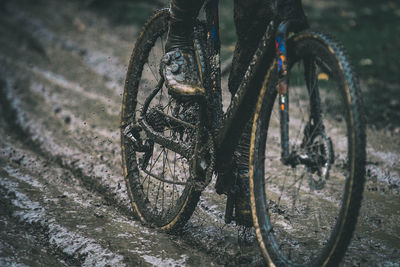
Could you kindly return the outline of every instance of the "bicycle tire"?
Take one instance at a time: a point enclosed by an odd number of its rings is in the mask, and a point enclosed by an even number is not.
[[[269,266],[337,266],[342,259],[349,243],[356,224],[361,202],[365,177],[365,126],[358,80],[342,47],[330,37],[319,32],[305,31],[292,36],[287,43],[289,70],[289,110],[290,114],[289,129],[291,150],[326,159],[312,165],[285,166],[281,160],[279,137],[279,120],[276,116],[274,107],[277,103],[277,82],[276,61],[269,69],[263,84],[254,114],[251,138],[249,163],[250,167],[250,199],[254,226],[263,257]],[[317,127],[310,122],[315,116],[310,110],[320,108],[321,118]],[[310,80],[314,83],[307,87]],[[310,127],[314,127],[311,133]]]
[[[142,130],[134,130],[139,128],[140,120],[144,120],[158,133],[172,138],[176,138],[178,142],[187,142],[192,147],[197,141],[196,129],[187,129],[182,126],[171,125],[178,119],[183,120],[188,124],[197,122],[197,115],[196,104],[187,105],[169,97],[161,76],[159,72],[159,64],[164,53],[164,40],[168,29],[169,9],[162,9],[150,18],[142,30],[133,50],[130,60],[125,83],[123,98],[121,118],[121,144],[123,169],[128,193],[133,211],[143,224],[167,231],[175,231],[180,229],[190,218],[199,200],[201,191],[193,182],[193,173],[190,159],[168,149],[164,146],[160,145]],[[145,115],[141,114],[147,102],[147,111]],[[160,115],[160,111],[168,115]],[[155,88],[160,88],[157,93]]]

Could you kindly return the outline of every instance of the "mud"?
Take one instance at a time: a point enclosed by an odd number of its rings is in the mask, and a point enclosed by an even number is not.
[[[232,224],[226,226],[223,222],[225,198],[214,193],[212,184],[206,189],[192,219],[181,234],[169,235],[143,226],[133,218],[122,175],[119,139],[119,117],[124,78],[131,51],[141,25],[132,23],[114,24],[100,13],[81,2],[37,1],[5,1],[0,4],[0,240],[0,266],[65,266],[77,265],[94,266],[135,266],[139,265],[172,266],[261,265],[262,259],[252,230],[245,230]],[[361,213],[356,232],[342,266],[399,266],[400,242],[400,230],[398,222],[400,218],[400,137],[398,133],[368,129],[368,150],[367,181]],[[225,108],[230,94],[224,94]]]

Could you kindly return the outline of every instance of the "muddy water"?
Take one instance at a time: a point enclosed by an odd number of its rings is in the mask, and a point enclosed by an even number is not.
[[[44,266],[51,265],[129,265],[202,266],[219,265],[260,265],[262,261],[252,230],[245,231],[241,228],[223,223],[224,198],[214,194],[212,185],[206,189],[193,217],[181,235],[169,235],[142,226],[132,217],[121,169],[119,139],[119,114],[124,77],[134,40],[140,27],[136,25],[111,25],[108,20],[77,2],[68,3],[53,1],[43,1],[34,5],[29,1],[2,1],[0,21],[0,256],[0,265]],[[400,139],[398,135],[370,130],[368,134],[368,179],[360,218],[355,235],[344,260],[343,266],[364,266],[368,265],[399,266],[400,230],[398,222],[400,218],[400,177]]]

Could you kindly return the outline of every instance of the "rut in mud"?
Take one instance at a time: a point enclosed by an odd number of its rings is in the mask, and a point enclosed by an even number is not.
[[[169,235],[142,226],[132,215],[121,170],[119,130],[121,96],[128,62],[140,25],[115,25],[80,2],[41,1],[34,4],[30,1],[2,1],[0,12],[0,240],[0,265],[24,264],[28,266],[39,265],[190,265],[257,265],[262,263],[256,239],[251,231],[223,223],[224,198],[215,194],[211,185],[206,189],[192,219],[180,235]],[[398,223],[400,216],[400,136],[368,130],[368,152],[367,181],[359,223],[343,263],[344,266],[370,265],[399,266],[400,230]]]

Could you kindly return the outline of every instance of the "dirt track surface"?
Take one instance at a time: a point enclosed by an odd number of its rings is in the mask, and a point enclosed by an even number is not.
[[[181,235],[169,235],[143,226],[133,217],[122,176],[118,126],[124,78],[133,44],[140,28],[134,25],[112,25],[104,18],[86,8],[82,3],[74,2],[42,1],[40,5],[20,0],[1,2],[0,7],[0,216],[0,266],[68,266],[72,265],[99,266],[126,266],[149,265],[163,266],[260,265],[262,261],[253,233],[223,222],[224,198],[218,196],[212,197],[213,207],[206,207],[213,187],[208,188],[193,217]],[[367,182],[359,224],[343,263],[344,266],[399,266],[400,244],[400,153],[400,136],[396,134],[369,130]]]

